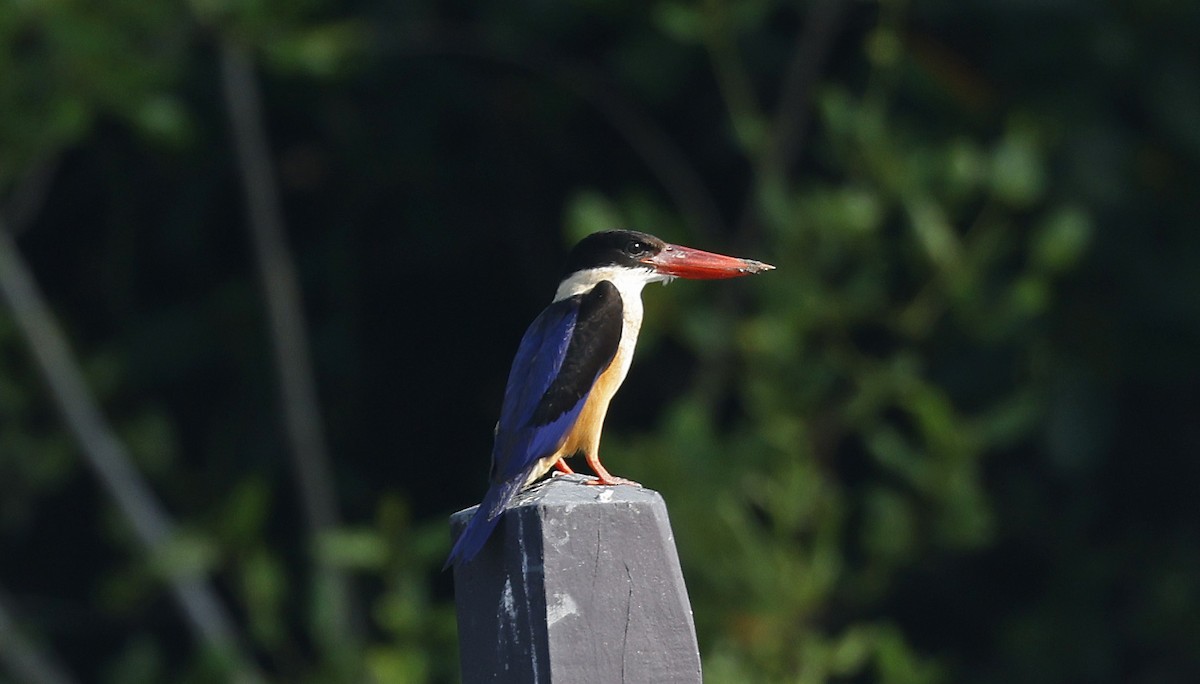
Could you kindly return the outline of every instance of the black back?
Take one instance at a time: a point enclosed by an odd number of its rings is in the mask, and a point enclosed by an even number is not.
[[[591,389],[597,378],[608,366],[616,355],[623,328],[623,304],[619,293],[614,285],[607,281],[601,281],[591,291],[562,301],[578,305],[579,309],[571,338],[559,372],[544,394],[530,421],[530,425],[545,425],[557,419],[565,412],[574,408]]]

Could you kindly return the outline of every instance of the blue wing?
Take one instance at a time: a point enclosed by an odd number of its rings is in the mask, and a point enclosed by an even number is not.
[[[523,336],[510,371],[492,453],[491,485],[476,513],[452,549],[447,566],[459,559],[470,560],[484,544],[498,521],[500,514],[525,483],[538,462],[559,449],[577,420],[597,378],[615,356],[621,329],[621,301],[615,287],[605,281],[588,293],[554,302],[538,316]]]
[[[509,375],[492,453],[492,481],[498,483],[528,471],[538,460],[552,453],[560,446],[585,403],[581,400],[556,419],[544,424],[534,420],[539,406],[560,372],[576,327],[581,297],[574,297],[555,302],[541,313],[529,327],[520,344]]]

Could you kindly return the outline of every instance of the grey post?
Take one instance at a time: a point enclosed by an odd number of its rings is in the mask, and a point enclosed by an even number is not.
[[[701,683],[700,661],[692,615],[664,502],[659,493],[634,486],[588,486],[577,476],[556,476],[521,493],[505,513],[488,543],[473,561],[454,567],[454,577],[463,684],[492,683]],[[472,507],[451,517],[454,534],[459,534],[474,511]]]

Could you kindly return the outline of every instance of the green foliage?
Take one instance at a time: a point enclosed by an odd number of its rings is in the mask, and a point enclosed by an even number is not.
[[[32,390],[37,381],[28,370],[14,360],[21,350],[14,322],[4,315],[0,320],[0,440],[0,529],[10,530],[19,529],[28,524],[42,498],[61,490],[73,469],[73,449],[69,436],[56,426],[50,424],[47,408]]]
[[[99,118],[114,117],[124,121],[157,142],[183,142],[189,125],[187,112],[172,89],[185,45],[187,19],[177,3],[143,3],[126,0],[98,6],[85,2],[10,2],[0,14],[0,71],[7,75],[0,82],[0,107],[5,113],[4,126],[0,127],[0,188],[6,188],[30,165],[81,140]]]
[[[780,268],[745,284],[717,310],[709,292],[686,284],[648,295],[656,326],[665,324],[701,361],[692,391],[678,399],[657,432],[622,442],[617,452],[634,478],[657,484],[671,504],[702,638],[707,681],[824,681],[868,674],[873,682],[947,682],[945,669],[912,648],[894,624],[861,621],[878,613],[897,575],[928,555],[977,548],[993,539],[995,525],[982,474],[986,457],[1035,427],[1045,381],[1033,372],[1034,350],[1045,341],[1039,326],[1060,276],[1077,262],[1089,242],[1090,216],[1051,185],[1044,131],[1017,119],[995,137],[948,134],[908,113],[925,103],[897,104],[891,85],[899,71],[914,67],[904,46],[872,32],[862,46],[878,65],[864,88],[825,84],[819,96],[819,159],[828,180],[815,182],[801,172],[761,180],[755,195],[765,258]],[[974,399],[974,409],[962,409],[944,369],[932,343],[949,337],[1001,351],[1010,358],[1011,380]],[[671,36],[691,41],[705,32],[698,27],[720,20],[718,8],[692,9],[664,3],[656,16]],[[584,190],[569,205],[572,237],[605,223],[622,201],[605,202]],[[750,136],[736,117],[757,108],[726,89],[732,134],[752,167],[762,150],[761,131]],[[719,42],[708,47],[716,70],[736,84],[750,80]],[[757,24],[739,22],[738,39],[753,35]],[[740,410],[729,416],[726,395],[737,397]],[[620,224],[640,225],[629,208]]]

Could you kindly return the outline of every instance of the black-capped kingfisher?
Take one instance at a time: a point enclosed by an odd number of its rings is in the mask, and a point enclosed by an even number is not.
[[[521,340],[509,374],[499,421],[495,429],[489,488],[477,510],[454,545],[445,566],[471,560],[485,544],[505,508],[520,490],[554,468],[568,474],[573,472],[564,459],[581,453],[597,477],[587,484],[604,485],[637,484],[611,475],[599,461],[598,450],[603,422],[610,402],[629,370],[643,317],[641,291],[646,284],[679,278],[712,279],[739,277],[775,268],[757,261],[710,253],[665,242],[647,233],[623,230],[594,233],[580,241],[569,254],[566,271],[551,304],[532,322]]]

